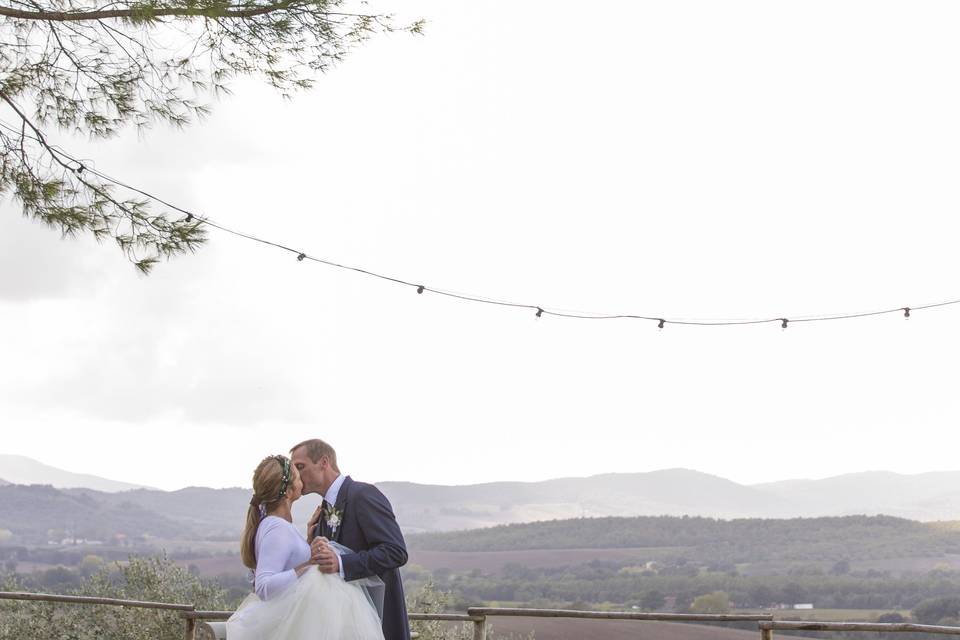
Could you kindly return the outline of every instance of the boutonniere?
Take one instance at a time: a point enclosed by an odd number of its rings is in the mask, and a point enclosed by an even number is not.
[[[328,527],[334,534],[342,522],[343,517],[343,513],[334,506],[328,505],[328,506],[324,513],[325,521]]]

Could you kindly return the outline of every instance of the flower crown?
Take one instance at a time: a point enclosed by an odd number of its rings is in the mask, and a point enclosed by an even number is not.
[[[277,498],[278,500],[283,498],[288,488],[291,478],[290,459],[278,454],[275,458],[282,468],[282,476],[279,494]]]
[[[275,499],[262,501],[258,499],[255,492],[251,500],[249,505],[259,507],[263,516],[264,504],[276,502],[284,497],[289,486],[291,478],[291,473],[290,460],[284,456],[280,455],[271,457],[281,465],[282,473],[280,491]]]

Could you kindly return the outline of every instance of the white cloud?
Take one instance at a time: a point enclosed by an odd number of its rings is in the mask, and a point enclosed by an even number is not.
[[[424,38],[393,37],[370,43],[291,103],[247,82],[202,127],[82,148],[100,168],[227,224],[321,256],[444,288],[563,308],[685,317],[758,317],[896,307],[960,296],[953,283],[959,91],[951,82],[960,45],[950,30],[958,10],[946,2],[908,10],[889,2],[806,3],[801,7],[758,2],[615,5],[618,19],[590,19],[557,5],[426,3],[410,9],[433,20]],[[909,472],[956,467],[950,432],[960,414],[950,382],[957,347],[954,308],[856,321],[721,329],[537,319],[530,312],[458,303],[311,263],[216,232],[202,253],[160,266],[150,278],[137,277],[115,249],[67,243],[19,218],[0,239],[0,329],[7,337],[0,376],[0,420],[19,427],[3,446],[55,465],[78,454],[97,467],[153,433],[156,456],[135,456],[113,478],[159,486],[243,484],[259,457],[313,435],[333,440],[357,477],[459,483],[685,466],[748,482],[880,468]]]

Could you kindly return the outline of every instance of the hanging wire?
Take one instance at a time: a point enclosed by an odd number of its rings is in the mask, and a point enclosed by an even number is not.
[[[60,148],[23,132],[0,120],[0,126],[42,144],[51,152],[76,165],[75,170],[78,174],[85,171],[113,184],[139,194],[184,215],[184,222],[197,222],[231,235],[288,252],[296,256],[298,262],[309,261],[414,288],[417,294],[429,293],[469,302],[535,311],[535,318],[546,316],[572,319],[593,320],[611,320],[628,319],[654,322],[659,330],[668,324],[684,326],[741,326],[780,323],[782,329],[786,329],[790,323],[804,323],[863,318],[898,313],[902,313],[907,320],[911,317],[911,312],[960,304],[960,299],[907,307],[903,306],[875,311],[840,314],[814,315],[791,318],[777,317],[737,320],[703,319],[670,319],[662,315],[618,314],[565,311],[527,303],[512,302],[499,299],[435,288],[365,269],[314,256],[286,245],[232,229],[203,216],[173,204],[144,190],[125,183],[75,158]]]

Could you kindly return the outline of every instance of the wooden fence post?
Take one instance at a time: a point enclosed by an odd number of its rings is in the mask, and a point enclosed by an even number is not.
[[[192,618],[185,618],[185,627],[184,640],[196,640],[196,619]]]
[[[487,633],[486,630],[486,617],[484,616],[477,620],[474,621],[474,640],[486,640]]]

